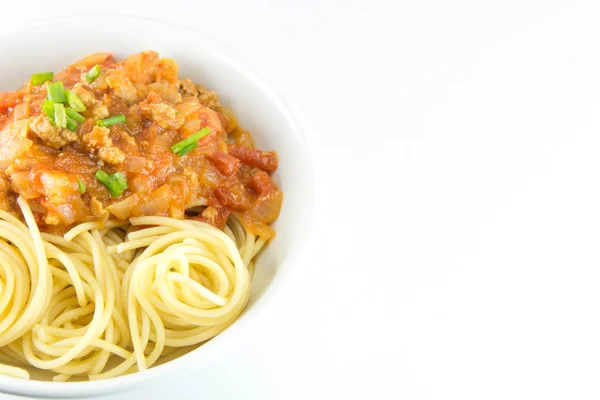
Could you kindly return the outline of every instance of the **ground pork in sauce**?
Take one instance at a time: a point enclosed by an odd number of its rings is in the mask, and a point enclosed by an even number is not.
[[[82,119],[73,130],[57,126],[56,121],[44,111],[42,105],[48,94],[48,82],[38,85],[28,82],[17,91],[0,93],[0,207],[19,215],[14,203],[19,195],[27,200],[42,230],[62,233],[77,223],[91,220],[124,219],[135,216],[154,215],[199,219],[222,228],[231,213],[239,213],[250,230],[265,235],[273,235],[273,230],[267,226],[279,213],[283,194],[272,181],[270,175],[278,167],[277,153],[255,149],[251,134],[239,126],[232,110],[220,104],[217,93],[188,79],[179,79],[176,62],[147,50],[117,62],[110,53],[96,53],[82,59],[54,75],[52,82],[62,82],[66,90],[71,90],[86,108],[80,112]],[[126,180],[128,188],[117,196],[110,193],[106,185],[95,176],[100,168],[108,174],[121,173]],[[208,128],[208,134],[196,142],[197,146],[185,154],[174,153],[171,147],[204,128]],[[123,122],[103,127],[100,121],[124,115]],[[88,72],[98,64],[101,73],[89,82]],[[202,206],[190,212],[189,208],[198,204]]]

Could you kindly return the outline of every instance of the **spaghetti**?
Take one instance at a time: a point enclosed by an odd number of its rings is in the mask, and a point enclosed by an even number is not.
[[[77,226],[64,236],[39,232],[27,203],[19,198],[18,203],[28,225],[8,213],[0,211],[0,284],[3,295],[0,299],[1,314],[0,351],[3,359],[19,365],[0,365],[0,373],[21,378],[30,378],[24,365],[56,372],[55,381],[63,381],[75,376],[85,376],[92,380],[108,378],[146,369],[177,348],[197,345],[215,336],[232,323],[244,309],[250,294],[251,275],[248,266],[264,243],[245,228],[238,217],[231,217],[225,232],[203,222],[162,217],[145,217],[131,218],[130,223],[97,230],[93,225]]]

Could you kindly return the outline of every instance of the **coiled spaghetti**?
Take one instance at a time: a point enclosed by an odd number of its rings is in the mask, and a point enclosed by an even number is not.
[[[64,381],[74,377],[86,377],[91,380],[108,378],[149,368],[162,357],[179,349],[200,344],[220,333],[236,319],[246,306],[250,293],[252,260],[264,244],[264,240],[248,231],[237,217],[230,217],[225,232],[200,221],[175,219],[164,217],[133,217],[127,224],[110,223],[100,230],[95,224],[79,225],[63,236],[39,232],[27,203],[19,198],[18,203],[27,224],[0,209],[0,357],[4,363],[0,365],[0,373],[22,378],[29,378],[28,368],[32,367],[56,372],[54,381]]]

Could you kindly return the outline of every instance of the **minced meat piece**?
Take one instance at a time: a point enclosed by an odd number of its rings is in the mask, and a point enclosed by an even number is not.
[[[98,217],[99,217],[109,212],[104,209],[104,208],[101,202],[97,200],[97,198],[96,197],[92,197],[90,201],[90,210],[93,216]]]
[[[68,129],[62,129],[60,133],[61,137],[62,137],[70,143],[76,141],[78,138],[77,134],[74,132]]]
[[[57,149],[66,145],[67,144],[77,140],[77,135],[67,129],[61,130],[54,125],[46,115],[42,114],[29,121],[29,128],[49,147]]]
[[[199,95],[198,96],[200,103],[212,109],[217,109],[220,105],[219,99],[217,93],[214,91],[210,90],[205,87],[201,85],[197,85]]]
[[[85,133],[82,138],[83,144],[90,149],[95,150],[99,149],[103,147],[108,147],[113,145],[112,141],[109,136],[110,132],[109,128],[97,126],[94,126],[91,132]]]
[[[92,108],[91,115],[94,120],[97,120],[106,118],[109,116],[109,112],[107,106],[102,103],[99,103]]]
[[[104,147],[99,149],[98,155],[101,160],[114,165],[122,163],[124,161],[125,157],[124,153],[116,147]]]
[[[177,129],[181,127],[185,121],[184,117],[177,114],[176,110],[171,106],[165,103],[150,103],[145,101],[140,103],[140,110],[143,116],[148,119],[153,121],[165,129]]]
[[[217,93],[214,91],[210,90],[203,86],[194,84],[191,79],[179,79],[179,92],[185,97],[197,97],[202,105],[206,106],[213,109],[217,109],[220,105],[219,99]]]
[[[44,222],[48,225],[57,225],[61,222],[60,221],[57,215],[52,213],[48,213],[44,218]]]
[[[191,79],[180,79],[179,82],[179,92],[185,97],[190,97],[188,96],[197,97],[198,95],[198,90],[196,86]]]

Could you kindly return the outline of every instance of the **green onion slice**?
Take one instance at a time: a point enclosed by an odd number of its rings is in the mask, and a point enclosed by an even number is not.
[[[86,80],[88,83],[88,84],[92,82],[95,78],[99,76],[100,72],[100,68],[98,64],[96,64],[86,75]]]
[[[47,83],[48,99],[53,101],[56,103],[65,103],[66,99],[64,87],[63,83],[60,81],[53,83]]]
[[[185,139],[175,144],[171,147],[172,152],[181,156],[185,155],[192,150],[197,147],[198,143],[197,142],[202,138],[210,133],[210,128],[206,127],[191,135]]]
[[[182,157],[193,150],[198,147],[197,141],[187,146],[178,152],[175,154],[177,154]]]
[[[78,187],[78,191],[82,194],[84,194],[86,191],[86,186],[84,182],[79,178],[78,177],[77,183]]]
[[[115,172],[114,174],[110,175],[100,168],[95,175],[98,180],[106,187],[110,194],[114,197],[119,197],[128,187],[128,185],[124,175],[120,172]]]
[[[59,103],[55,103],[54,106],[54,121],[55,125],[59,128],[65,128],[67,125],[67,117],[65,111],[64,105]]]
[[[47,99],[46,98],[42,104],[42,111],[52,120],[54,120],[54,115],[55,111],[54,106],[54,102],[50,100]]]
[[[70,90],[65,90],[66,94],[67,101],[70,106],[74,111],[79,112],[85,111],[86,109],[85,105],[83,103],[78,97],[75,93]]]
[[[32,78],[31,78],[33,86],[34,85],[39,85],[52,80],[54,76],[53,72],[43,72],[41,73],[36,73],[32,74]]]
[[[74,131],[76,131],[75,130],[79,124],[79,123],[72,118],[67,115],[66,114],[67,123],[66,121],[66,126],[69,130]]]
[[[128,184],[124,175],[120,171],[116,171],[112,176],[115,181],[122,187],[125,189],[129,188],[128,187]]]
[[[122,124],[126,122],[126,118],[124,114],[120,114],[118,115],[112,116],[105,119],[96,121],[96,125],[103,127],[109,127],[116,124]]]
[[[71,118],[79,123],[83,123],[85,121],[85,117],[80,114],[76,111],[71,108],[66,108],[65,111],[67,115],[67,116]]]

